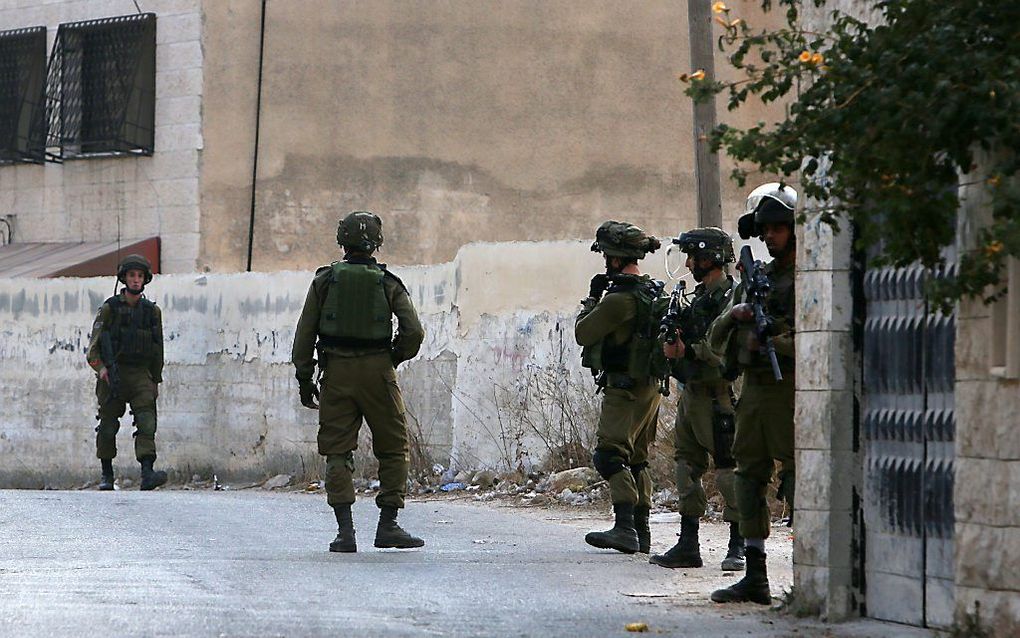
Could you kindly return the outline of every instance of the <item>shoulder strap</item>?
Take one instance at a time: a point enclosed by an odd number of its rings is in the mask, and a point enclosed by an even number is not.
[[[410,293],[403,281],[396,275],[387,269],[384,264],[379,264],[380,268],[384,271],[384,277],[388,277],[394,281],[410,296]]]

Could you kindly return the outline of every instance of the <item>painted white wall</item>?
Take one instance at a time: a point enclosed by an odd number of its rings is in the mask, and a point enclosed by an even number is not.
[[[601,260],[582,242],[467,245],[452,263],[397,269],[410,290],[428,333],[420,355],[399,369],[408,409],[430,442],[437,461],[462,467],[538,464],[548,450],[536,430],[557,427],[571,419],[591,419],[594,387],[587,372],[581,369],[572,329],[577,306]],[[157,276],[146,292],[164,311],[166,365],[159,403],[159,462],[186,473],[214,471],[221,477],[255,477],[279,471],[300,472],[302,463],[315,463],[316,413],[300,407],[290,359],[293,332],[312,272]],[[95,415],[94,376],[84,361],[89,332],[97,308],[113,291],[114,277],[85,279],[0,279],[0,406],[0,458],[0,486],[65,485],[95,474],[94,439]],[[120,436],[119,468],[134,466],[128,416]]]

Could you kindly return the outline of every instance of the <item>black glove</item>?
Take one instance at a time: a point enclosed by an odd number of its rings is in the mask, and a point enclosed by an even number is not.
[[[610,281],[608,275],[604,273],[597,274],[591,279],[589,291],[589,297],[598,300],[609,286]]]
[[[319,407],[315,400],[319,398],[319,391],[315,384],[310,380],[298,380],[299,385],[300,401],[303,406],[312,409],[318,409]]]

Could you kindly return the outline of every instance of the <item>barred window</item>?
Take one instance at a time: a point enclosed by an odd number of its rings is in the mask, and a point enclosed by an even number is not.
[[[55,161],[86,157],[118,155],[151,155],[154,147],[155,63],[156,15],[147,13],[60,24],[50,59],[47,80],[48,133],[46,147],[48,159]]]
[[[46,52],[46,28],[41,26],[14,30],[0,31],[0,164],[28,162],[39,163],[43,162],[46,130],[45,108]]]

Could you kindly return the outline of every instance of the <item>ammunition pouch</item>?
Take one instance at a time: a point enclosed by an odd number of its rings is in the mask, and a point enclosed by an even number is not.
[[[617,389],[630,390],[636,386],[636,380],[624,373],[612,372],[604,372],[600,377],[602,387]]]

